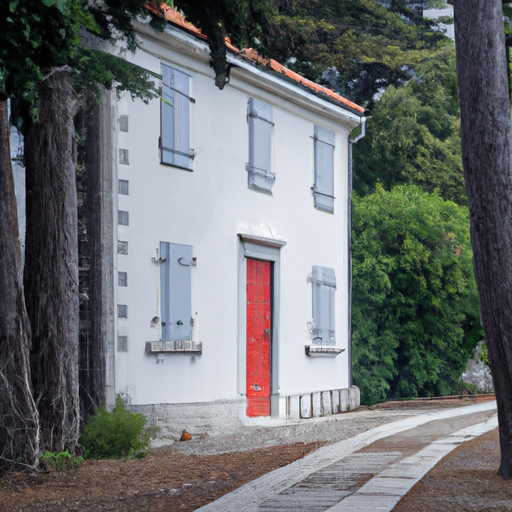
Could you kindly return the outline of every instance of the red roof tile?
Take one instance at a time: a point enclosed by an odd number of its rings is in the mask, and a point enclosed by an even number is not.
[[[333,91],[305,78],[282,65],[273,59],[266,59],[260,56],[257,51],[251,48],[242,49],[241,51],[231,44],[229,38],[226,38],[226,44],[227,48],[237,55],[245,60],[252,62],[283,77],[296,84],[298,84],[311,91],[326,97],[331,100],[359,113],[364,113],[364,108],[354,103]],[[183,15],[163,3],[161,7],[164,12],[165,19],[172,24],[177,26],[195,36],[203,40],[207,41],[207,37],[198,28],[186,21]]]

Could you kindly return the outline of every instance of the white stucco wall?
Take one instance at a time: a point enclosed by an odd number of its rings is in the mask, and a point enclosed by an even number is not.
[[[117,240],[129,241],[129,255],[115,255],[116,270],[128,272],[128,287],[116,286],[116,303],[128,305],[128,319],[115,318],[116,335],[128,335],[128,352],[116,352],[116,392],[126,395],[132,405],[171,403],[200,403],[240,399],[239,364],[240,335],[238,266],[240,245],[239,233],[284,241],[286,245],[281,249],[279,297],[278,339],[272,340],[278,347],[279,394],[284,396],[349,387],[348,350],[335,357],[313,358],[305,356],[304,346],[312,341],[306,325],[312,320],[312,291],[307,279],[314,265],[334,268],[336,273],[336,345],[347,349],[349,332],[348,316],[347,139],[351,127],[334,120],[338,108],[323,102],[324,115],[317,108],[310,110],[247,82],[244,71],[233,69],[230,83],[221,92],[214,86],[212,71],[207,63],[146,40],[136,55],[126,57],[159,74],[161,61],[191,74],[191,142],[195,155],[192,172],[160,164],[158,141],[160,134],[160,101],[154,99],[147,104],[126,94],[116,103],[113,126],[117,148],[129,149],[129,165],[115,164],[116,179],[129,180],[129,195],[115,196],[115,220],[118,210],[129,211],[129,226],[117,226]],[[161,327],[150,323],[153,317],[159,316],[159,264],[154,261],[160,241],[191,245],[198,264],[192,268],[192,290],[193,340],[203,344],[202,356],[164,354],[164,364],[156,364],[156,356],[145,354],[145,342],[160,340]],[[272,162],[276,178],[271,196],[248,188],[245,164],[248,160],[247,102],[250,95],[272,105],[274,124]],[[311,187],[314,181],[314,149],[313,132],[315,123],[335,132],[335,202],[333,215],[315,209]],[[120,115],[129,115],[129,132],[119,132],[117,121]]]

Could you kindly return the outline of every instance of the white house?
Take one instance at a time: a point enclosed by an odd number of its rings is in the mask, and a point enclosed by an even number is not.
[[[183,428],[194,434],[233,431],[262,417],[298,420],[345,411],[359,406],[358,388],[351,386],[350,331],[350,252],[349,248],[350,196],[350,132],[364,124],[362,108],[273,62],[260,59],[253,50],[239,51],[229,46],[230,81],[221,92],[215,87],[207,43],[202,35],[171,10],[163,34],[140,22],[136,25],[141,47],[135,54],[119,52],[127,59],[161,76],[163,100],[132,100],[129,94],[108,96],[101,120],[103,171],[99,208],[103,209],[101,269],[105,303],[102,327],[105,343],[105,384],[109,403],[119,393],[127,404],[161,426],[163,437],[177,437]]]

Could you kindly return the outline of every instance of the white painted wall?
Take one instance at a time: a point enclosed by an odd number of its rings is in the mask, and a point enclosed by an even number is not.
[[[130,194],[116,196],[117,209],[129,211],[129,226],[117,226],[118,240],[129,241],[129,255],[115,255],[117,270],[128,272],[128,287],[117,287],[117,304],[128,304],[128,319],[116,319],[116,335],[128,335],[128,353],[116,352],[116,392],[127,394],[132,404],[193,403],[238,399],[238,275],[239,233],[282,240],[288,243],[281,249],[281,264],[279,336],[279,379],[280,395],[287,395],[348,387],[349,371],[346,351],[335,358],[308,358],[303,347],[312,342],[306,324],[312,320],[312,291],[307,279],[314,265],[335,268],[337,282],[336,303],[336,344],[346,349],[348,345],[347,138],[351,127],[335,121],[339,108],[312,97],[312,104],[322,104],[323,114],[319,108],[308,110],[246,81],[247,71],[233,70],[230,85],[220,92],[214,85],[213,74],[201,52],[196,52],[200,61],[145,39],[142,50],[126,57],[159,74],[162,61],[191,74],[191,95],[196,101],[191,107],[191,145],[196,154],[192,172],[160,164],[158,145],[160,133],[160,102],[156,99],[147,104],[124,93],[112,116],[129,115],[129,132],[120,132],[114,122],[116,147],[129,150],[129,165],[115,164],[116,178],[129,180]],[[160,340],[160,327],[151,324],[151,319],[159,315],[159,265],[153,261],[161,241],[191,245],[198,264],[192,268],[192,313],[194,318],[193,339],[204,344],[201,356],[166,354],[164,364],[155,364],[157,356],[144,354],[145,342]],[[245,167],[248,157],[247,102],[249,95],[272,104],[274,117],[273,162],[276,179],[272,196],[248,188]],[[335,215],[315,210],[311,188],[314,178],[312,135],[315,123],[336,132],[335,167]]]

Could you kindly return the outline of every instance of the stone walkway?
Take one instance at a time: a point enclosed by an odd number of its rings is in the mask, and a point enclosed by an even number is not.
[[[198,510],[202,512],[349,512],[391,511],[402,496],[440,460],[458,445],[496,427],[495,401],[423,414],[388,423],[327,446],[287,466],[263,476],[245,485]]]

